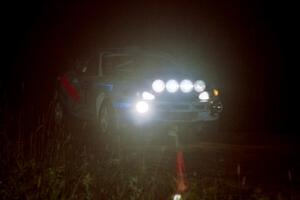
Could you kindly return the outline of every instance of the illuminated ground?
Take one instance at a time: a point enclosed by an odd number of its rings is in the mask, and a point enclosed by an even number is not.
[[[145,137],[146,132],[142,130],[134,134],[130,132],[122,133],[120,137],[107,137],[103,136],[84,123],[79,125],[73,122],[66,127],[55,130],[42,120],[30,132],[14,131],[21,125],[15,126],[12,119],[11,127],[6,127],[1,133],[1,139],[6,142],[1,145],[2,163],[6,170],[1,171],[0,191],[5,199],[22,198],[26,195],[38,196],[34,199],[47,199],[49,195],[61,194],[66,199],[74,199],[72,195],[77,195],[79,199],[94,199],[98,197],[105,199],[166,199],[176,192],[176,149],[174,139],[166,134],[152,137]],[[186,168],[186,177],[189,185],[186,195],[187,199],[300,199],[299,193],[300,189],[300,147],[296,145],[297,141],[290,140],[267,133],[221,132],[199,137],[185,137],[187,132],[183,132],[181,148],[183,149]],[[16,138],[12,137],[6,133],[16,133]],[[31,191],[41,191],[36,193]]]
[[[300,197],[300,156],[299,158],[300,147],[296,145],[288,143],[283,143],[279,144],[280,140],[269,137],[268,143],[258,142],[258,144],[231,144],[227,141],[209,142],[209,136],[206,142],[195,140],[181,145],[184,152],[186,168],[186,174],[193,191],[193,187],[200,187],[193,185],[195,180],[208,181],[214,180],[220,184],[226,184],[241,187],[242,192],[251,190],[256,195],[269,196],[273,198],[289,197],[291,194],[295,200]],[[126,134],[121,141],[119,163],[123,159],[133,163],[141,157],[146,168],[168,172],[175,174],[175,162],[176,150],[172,137],[163,137],[164,143],[157,142],[159,139],[152,140],[131,138],[129,141]]]

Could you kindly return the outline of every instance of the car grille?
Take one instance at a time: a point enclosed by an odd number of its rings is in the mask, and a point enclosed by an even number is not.
[[[188,120],[192,120],[196,118],[197,118],[198,114],[197,112],[159,112],[158,114],[160,118],[167,120],[184,120],[182,121]]]
[[[205,105],[203,104],[199,105],[195,105],[194,107],[198,110],[204,110],[205,109]]]
[[[202,111],[206,109],[206,105],[204,104],[197,105],[189,104],[169,104],[166,103],[162,104],[154,104],[154,109],[158,111],[193,111],[197,110],[198,111]]]
[[[188,105],[166,105],[161,104],[154,106],[157,108],[155,109],[162,110],[187,110],[191,107]]]
[[[183,101],[187,102],[191,102],[197,100],[198,98],[196,94],[194,92],[186,94],[181,92],[171,93],[166,92],[157,96],[157,100],[161,101],[178,102],[183,102]]]

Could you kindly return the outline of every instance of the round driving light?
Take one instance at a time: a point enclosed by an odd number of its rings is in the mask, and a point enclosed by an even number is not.
[[[136,105],[136,109],[138,113],[143,114],[148,112],[149,111],[149,107],[148,103],[143,101],[139,101]]]
[[[187,93],[191,92],[193,89],[193,85],[192,81],[185,79],[186,80],[182,80],[180,84],[180,88],[182,92]]]
[[[205,90],[206,86],[205,82],[201,80],[197,80],[194,84],[194,88],[196,92],[201,92]]]
[[[205,91],[201,93],[200,92],[199,97],[200,101],[204,102],[208,101],[210,97],[209,98],[209,93],[206,91]]]
[[[152,84],[152,88],[155,92],[160,93],[160,92],[164,91],[165,87],[165,83],[161,80],[155,80]]]
[[[173,196],[173,200],[182,200],[182,196],[180,194],[176,194]]]
[[[177,81],[172,79],[173,80],[169,80],[166,84],[166,87],[167,91],[171,93],[175,93],[179,88],[179,85]]]
[[[145,91],[142,93],[142,98],[145,100],[154,100],[155,98],[155,96],[149,92]]]

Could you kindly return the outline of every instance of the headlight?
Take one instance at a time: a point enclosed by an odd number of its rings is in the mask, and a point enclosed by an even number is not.
[[[194,84],[194,88],[196,92],[201,92],[205,90],[206,86],[205,82],[201,80],[197,80]]]
[[[160,92],[164,91],[165,87],[165,83],[161,80],[155,80],[152,84],[152,88],[155,92],[160,93]]]
[[[139,103],[138,101],[136,105],[135,108],[136,106],[136,111],[141,114],[147,113],[149,110],[149,106],[147,102],[143,101],[139,101]]]
[[[147,100],[154,100],[155,98],[156,97],[152,94],[146,91],[145,90],[142,94],[142,99]]]
[[[185,79],[186,80],[182,80],[180,84],[180,88],[182,92],[187,93],[192,91],[193,89],[193,85],[192,81]]]
[[[202,92],[199,94],[199,97],[200,101],[205,102],[207,102],[208,101],[210,97],[209,98],[209,93],[206,91]]]
[[[175,93],[179,88],[179,85],[177,81],[172,79],[173,80],[169,80],[166,84],[166,87],[167,91],[171,93]]]

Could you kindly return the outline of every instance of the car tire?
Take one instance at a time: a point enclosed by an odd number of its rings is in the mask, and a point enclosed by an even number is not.
[[[76,132],[77,135],[78,130],[82,129],[83,121],[77,118],[68,112],[64,106],[58,95],[58,94],[57,90],[54,95],[53,99],[51,103],[51,111],[50,109],[51,115],[51,122],[54,129],[62,128],[66,129],[70,132],[72,133]]]
[[[64,121],[65,113],[62,105],[60,101],[56,101],[54,105],[54,122],[56,126],[60,126],[62,125]]]
[[[57,90],[56,92],[55,90],[53,98],[50,104],[50,111],[49,109],[50,115],[50,119],[51,127],[58,128],[58,127],[62,127],[65,121],[65,111],[61,102],[59,98]]]
[[[121,134],[117,134],[119,133],[117,123],[115,116],[115,112],[110,101],[106,99],[107,100],[104,100],[99,110],[99,112],[97,120],[97,135],[96,137],[100,139],[100,143],[103,148],[104,152],[106,152],[113,158],[119,159],[120,155],[121,143]]]
[[[102,134],[103,135],[109,135],[115,133],[116,127],[116,122],[113,107],[112,109],[112,105],[109,100],[104,100],[99,110],[98,115],[97,124],[98,132]]]

